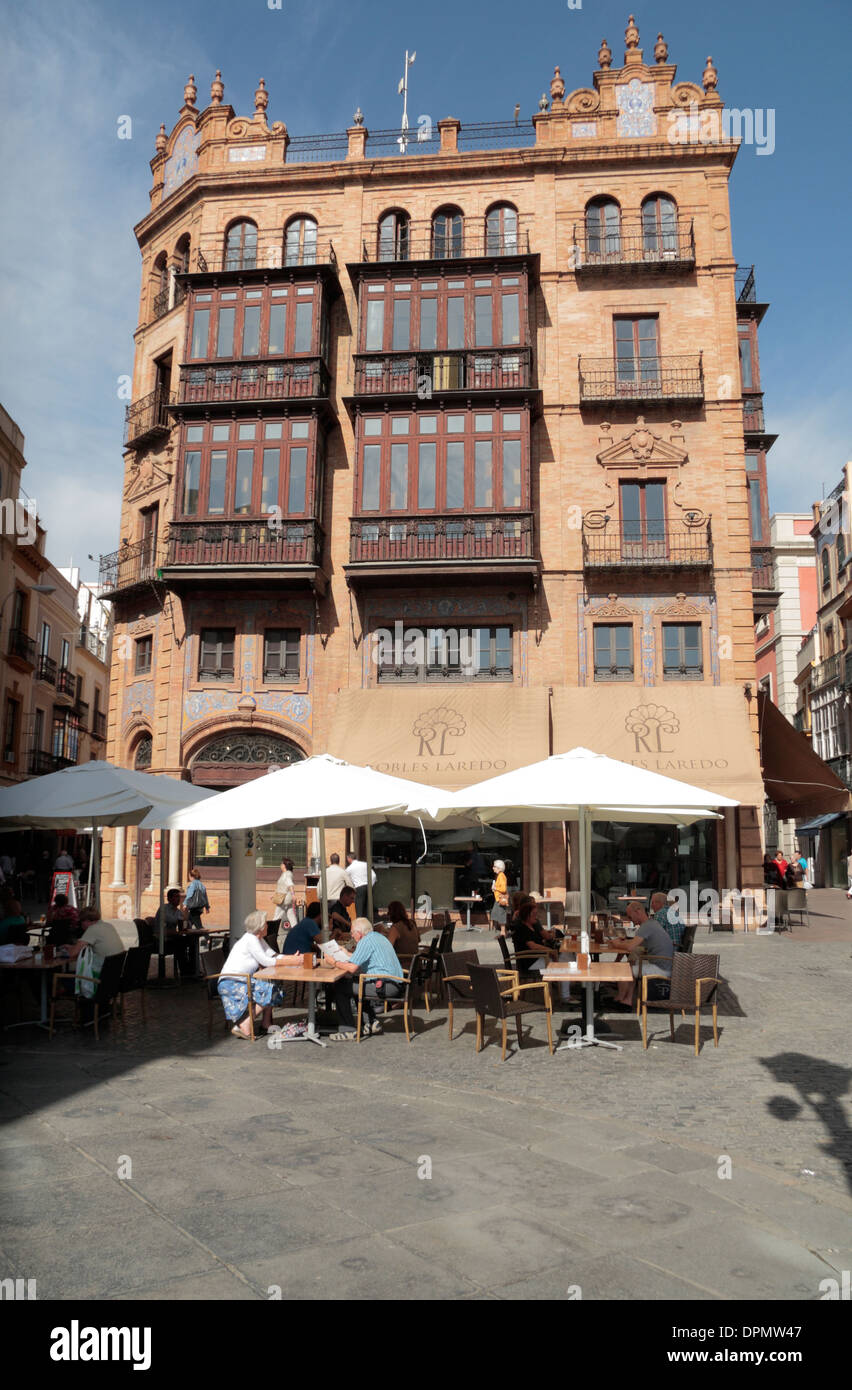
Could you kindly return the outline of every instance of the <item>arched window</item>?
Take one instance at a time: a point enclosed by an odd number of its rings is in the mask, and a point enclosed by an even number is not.
[[[463,255],[463,217],[461,212],[456,209],[441,209],[434,215],[432,226],[432,254],[437,259],[450,259]]]
[[[190,268],[190,238],[189,234],[184,234],[179,240],[175,249],[173,261],[176,272],[181,273],[188,273]]]
[[[244,270],[257,268],[257,226],[251,221],[240,221],[232,225],[227,232],[225,248],[225,270]]]
[[[486,254],[516,254],[518,250],[518,212],[511,204],[501,204],[490,209],[486,215]]]
[[[383,261],[403,261],[409,259],[410,233],[410,220],[407,213],[400,211],[392,211],[384,214],[380,219],[378,225],[378,260]]]
[[[672,198],[664,194],[654,194],[645,199],[642,204],[642,219],[643,249],[647,255],[658,255],[664,258],[671,258],[677,252],[677,206]]]
[[[836,558],[838,577],[845,563],[846,557],[846,546],[845,537],[842,533],[838,535],[836,546]]]
[[[822,584],[823,590],[829,589],[831,581],[830,556],[830,551],[828,545],[823,549],[821,560]]]
[[[153,309],[154,317],[158,318],[169,311],[169,274],[166,251],[162,251],[157,257],[154,263],[152,279],[153,297]]]
[[[621,220],[620,207],[615,200],[608,198],[597,198],[586,206],[586,257],[588,261],[598,262],[619,258],[621,251]]]
[[[312,217],[296,217],[289,222],[285,230],[285,266],[316,264],[317,252],[317,223]]]
[[[152,749],[153,743],[151,735],[144,735],[137,743],[134,753],[134,770],[145,770],[150,769],[152,762]]]

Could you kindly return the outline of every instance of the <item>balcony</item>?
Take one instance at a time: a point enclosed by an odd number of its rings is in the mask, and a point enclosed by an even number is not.
[[[80,730],[84,731],[88,729],[88,723],[90,706],[86,701],[76,701],[74,708],[74,713],[79,725]]]
[[[325,267],[337,268],[337,258],[331,241],[308,243],[298,248],[286,248],[280,233],[272,238],[261,238],[255,247],[245,247],[240,250],[226,251],[224,244],[197,250],[191,260],[188,270],[179,272],[180,275],[192,276],[255,273],[262,274],[271,270],[314,269]]]
[[[174,403],[174,393],[157,390],[126,407],[124,443],[126,447],[138,447],[159,437],[168,435],[171,426],[167,412],[169,405]]]
[[[852,789],[852,758],[848,754],[832,758],[826,759],[827,765],[840,779],[844,783],[847,788]]]
[[[43,750],[34,749],[29,752],[28,765],[29,776],[45,775],[77,765],[74,760],[52,754]]]
[[[7,653],[10,663],[18,669],[28,672],[35,668],[37,660],[37,643],[22,630],[15,628],[10,631]]]
[[[322,547],[322,528],[316,519],[294,522],[269,519],[246,521],[176,521],[171,523],[162,573],[164,578],[172,584],[210,578],[229,584],[236,579],[246,579],[256,583],[272,579],[308,582],[324,590],[324,577],[320,570]]]
[[[68,668],[61,668],[58,673],[57,682],[56,686],[58,695],[74,698],[76,695],[76,677],[73,672]]]
[[[184,285],[176,281],[173,288],[169,284],[158,293],[153,302],[153,319],[156,320],[164,316],[183,302],[186,296],[186,291]]]
[[[575,226],[573,266],[578,276],[600,275],[607,273],[627,271],[688,272],[695,268],[695,246],[692,220],[682,220],[670,231],[644,230],[641,223],[623,225],[620,232],[596,234]]]
[[[350,524],[350,564],[344,568],[351,581],[360,578],[376,581],[399,575],[404,568],[405,577],[440,574],[469,576],[474,572],[538,575],[539,565],[534,553],[533,515],[529,511],[461,516],[429,515],[383,517],[374,519],[352,518]]]
[[[375,229],[362,240],[362,265],[420,262],[444,263],[471,260],[491,260],[509,258],[523,258],[531,256],[528,230],[519,229],[514,233],[489,232],[483,227],[477,231],[441,232],[434,229],[431,221],[408,224],[404,232],[398,230],[395,236],[381,237]]]
[[[93,712],[92,726],[91,733],[98,740],[105,741],[107,734],[107,714],[97,709]]]
[[[815,691],[832,683],[839,683],[844,672],[844,655],[841,651],[816,664],[811,668],[811,689]]]
[[[769,307],[768,303],[757,301],[754,270],[753,266],[737,266],[735,272],[735,288],[737,317],[741,320],[753,319],[760,323]]]
[[[660,357],[579,358],[580,403],[610,405],[639,403],[647,405],[659,402],[701,403],[704,398],[704,385],[702,359],[701,354]]]
[[[37,680],[55,686],[57,681],[57,663],[46,655],[40,655],[38,661],[36,676]]]
[[[743,396],[743,427],[746,443],[749,447],[766,449],[770,448],[778,436],[766,432],[764,418],[763,399],[762,395]]]
[[[583,520],[583,563],[585,569],[637,569],[712,568],[713,560],[710,522],[706,519],[693,524],[669,522],[663,535],[659,528],[649,523],[622,526],[612,525],[608,518],[603,521]]]
[[[105,598],[125,597],[134,592],[145,588],[159,578],[158,552],[149,539],[132,543],[125,543],[118,552],[100,556],[99,583],[102,589],[100,597]]]
[[[433,395],[465,391],[501,392],[529,390],[532,384],[531,348],[514,348],[450,351],[439,353],[394,353],[355,356],[355,395],[380,397],[406,395],[429,401]]]
[[[752,551],[752,588],[756,591],[774,591],[774,573],[773,556],[771,551]]]
[[[323,362],[318,358],[285,361],[265,359],[229,364],[225,366],[181,367],[178,396],[171,409],[220,403],[265,402],[284,400],[308,400],[327,399],[329,394],[329,373]]]

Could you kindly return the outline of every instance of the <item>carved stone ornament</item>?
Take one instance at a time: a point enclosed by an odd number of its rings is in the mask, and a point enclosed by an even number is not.
[[[215,76],[211,84],[211,105],[218,105],[222,104],[224,92],[224,84],[222,80],[221,71],[217,69]]]
[[[687,600],[685,593],[678,593],[674,600],[655,609],[655,616],[668,617],[700,617],[706,614],[709,610],[706,605],[697,605]]]
[[[657,64],[665,64],[668,60],[668,47],[663,37],[662,33],[658,33],[657,40],[654,50],[654,56]]]
[[[365,116],[359,105],[353,117],[353,124],[357,127],[362,127],[364,124]]]
[[[194,107],[197,96],[197,89],[195,82],[194,75],[190,74],[188,81],[184,89],[184,104],[188,107]]]
[[[603,70],[610,69],[612,62],[612,52],[605,38],[603,39],[598,54],[598,58],[599,68]]]
[[[165,125],[162,123],[156,138],[156,148],[158,153],[164,153],[167,147],[168,141]]]
[[[639,616],[639,610],[632,608],[624,603],[618,601],[618,596],[613,593],[607,596],[607,602],[591,609],[591,616],[596,619],[605,618],[630,618]]]
[[[539,102],[539,111],[543,113],[547,112],[549,108],[549,102],[546,94],[543,92]]]
[[[254,96],[255,112],[265,121],[265,114],[268,107],[269,97],[265,84],[265,80],[261,78]]]
[[[671,96],[673,104],[682,107],[689,107],[691,103],[700,101],[702,97],[701,87],[693,83],[683,82],[672,87]]]
[[[665,467],[679,467],[688,461],[688,455],[683,449],[666,441],[646,425],[644,417],[640,415],[630,433],[600,452],[597,458],[602,467],[620,467],[646,463],[652,460],[655,465]]]
[[[561,105],[564,97],[565,89],[565,83],[561,76],[560,69],[557,64],[554,71],[554,76],[551,81],[550,86],[551,98],[554,106]]]
[[[707,65],[702,75],[702,81],[705,92],[715,91],[718,81],[718,72],[713,64],[712,57],[708,56],[707,61]]]
[[[586,89],[580,88],[571,93],[567,103],[567,108],[570,114],[585,114],[597,111],[600,107],[600,94],[592,89]]]
[[[133,502],[143,498],[149,493],[168,486],[174,474],[164,462],[154,459],[150,453],[139,459],[136,467],[131,470],[126,482],[124,496],[127,501]]]

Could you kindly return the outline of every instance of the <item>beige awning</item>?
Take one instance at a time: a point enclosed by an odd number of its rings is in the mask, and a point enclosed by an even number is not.
[[[715,687],[673,683],[659,687],[638,687],[633,685],[601,684],[583,688],[556,688],[552,695],[553,753],[562,753],[579,746],[691,784],[719,792],[750,806],[763,806],[764,795],[760,766],[749,716],[749,705],[741,687]]]
[[[549,756],[548,691],[496,686],[459,685],[451,687],[426,685],[414,687],[343,691],[334,698],[327,751],[333,755],[387,773],[449,789],[457,789]]]

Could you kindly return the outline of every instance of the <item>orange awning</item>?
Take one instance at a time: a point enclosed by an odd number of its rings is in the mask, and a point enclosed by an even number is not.
[[[548,690],[468,684],[451,686],[437,684],[403,688],[380,688],[343,691],[334,698],[327,751],[336,757],[394,775],[448,789],[457,789],[549,756]]]
[[[852,799],[846,786],[815,752],[806,736],[794,728],[777,707],[763,692],[758,692],[758,705],[762,764],[767,796],[775,802],[780,819],[811,817],[829,813],[842,813],[852,808]]]

